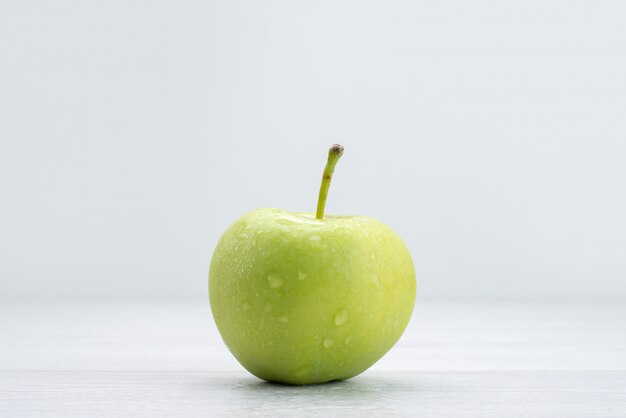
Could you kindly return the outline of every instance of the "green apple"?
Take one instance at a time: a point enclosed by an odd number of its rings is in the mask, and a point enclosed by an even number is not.
[[[249,372],[264,380],[300,385],[346,379],[356,376],[374,364],[397,342],[408,324],[414,306],[416,285],[414,268],[409,251],[398,235],[383,223],[365,216],[324,216],[324,207],[334,167],[343,152],[342,146],[334,145],[331,149],[322,182],[316,215],[305,213],[294,213],[277,209],[261,209],[250,212],[238,220],[224,233],[213,254],[209,275],[209,297],[214,318],[224,342],[235,357]]]

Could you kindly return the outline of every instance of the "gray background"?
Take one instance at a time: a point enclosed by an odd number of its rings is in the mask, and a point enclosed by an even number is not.
[[[206,301],[208,264],[219,235],[241,214],[258,207],[279,207],[297,211],[313,211],[327,147],[335,141],[347,147],[331,188],[327,213],[371,215],[388,223],[404,238],[414,257],[421,300],[626,301],[626,7],[619,1],[434,2],[296,1],[47,1],[0,0],[0,300],[161,300]]]

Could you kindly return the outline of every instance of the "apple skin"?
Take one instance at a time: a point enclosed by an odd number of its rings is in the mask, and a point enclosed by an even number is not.
[[[224,342],[235,357],[250,373],[264,380],[298,385],[348,379],[365,371],[384,355],[398,340],[406,328],[414,307],[416,284],[413,262],[407,248],[398,235],[386,225],[372,218],[360,216],[326,216],[318,221],[313,214],[293,213],[277,209],[259,209],[244,215],[225,231],[214,252],[209,270],[209,296],[213,316]]]

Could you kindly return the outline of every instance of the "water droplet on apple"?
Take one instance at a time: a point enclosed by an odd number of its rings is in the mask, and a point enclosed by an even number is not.
[[[315,241],[320,241],[321,239],[322,238],[318,235],[312,235],[310,238],[310,240]]]
[[[307,278],[307,274],[302,272],[298,272],[298,280],[305,280]]]
[[[351,334],[350,336],[346,337],[344,341],[346,345],[349,345],[351,342],[353,338],[353,337]]]
[[[370,278],[371,282],[375,285],[377,286],[381,283],[379,283],[379,279],[377,275],[375,274],[373,274]]]
[[[325,348],[329,348],[333,346],[334,342],[331,338],[325,338],[323,342],[324,349]]]
[[[343,309],[335,316],[334,321],[334,322],[336,326],[340,326],[347,322],[349,318],[349,314],[347,310]]]
[[[289,320],[288,316],[279,316],[281,317],[277,317],[276,320],[281,323],[288,323],[289,321]]]
[[[280,287],[284,284],[284,280],[281,278],[277,276],[273,275],[269,275],[267,278],[269,286],[269,287],[274,289]]]

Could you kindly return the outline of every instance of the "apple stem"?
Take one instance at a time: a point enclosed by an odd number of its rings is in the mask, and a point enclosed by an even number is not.
[[[343,153],[344,149],[342,145],[333,144],[328,153],[328,159],[324,171],[319,193],[316,215],[316,219],[322,219],[324,215],[324,211],[328,193],[334,170],[337,163]]]

